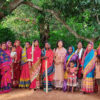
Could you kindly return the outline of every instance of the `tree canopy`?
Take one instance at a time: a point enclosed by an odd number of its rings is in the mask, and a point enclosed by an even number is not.
[[[65,46],[67,47],[70,45],[74,45],[76,46],[78,41],[81,40],[82,42],[83,40],[85,47],[87,42],[92,41],[95,43],[95,47],[97,47],[100,42],[100,0],[0,0],[0,16],[1,26],[6,29],[7,27],[13,34],[13,36],[22,41],[23,44],[26,41],[31,41],[34,39],[39,39],[42,47],[44,42],[49,41],[52,45],[52,47],[55,47],[56,45],[57,40],[61,39],[62,40],[65,42]],[[2,34],[1,30],[0,33],[1,34]]]

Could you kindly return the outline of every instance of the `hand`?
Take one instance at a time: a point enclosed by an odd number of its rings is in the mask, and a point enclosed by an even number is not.
[[[12,69],[13,65],[12,67],[13,64],[11,63],[10,65]]]
[[[45,60],[46,59],[49,57],[45,56]]]
[[[43,59],[47,59],[49,57],[45,56],[43,57],[41,58]]]
[[[85,79],[85,76],[83,74],[83,79]]]
[[[83,75],[84,71],[82,66],[82,71],[81,71]]]
[[[17,63],[16,59],[14,62],[15,63]]]
[[[33,70],[34,69],[30,68],[30,74],[32,74]]]
[[[32,44],[34,47],[34,42]]]
[[[57,65],[59,65],[59,62],[56,62],[58,63],[54,63]]]

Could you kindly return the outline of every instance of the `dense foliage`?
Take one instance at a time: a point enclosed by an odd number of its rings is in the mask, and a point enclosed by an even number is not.
[[[22,4],[15,9],[12,13],[9,13],[9,10],[4,12],[8,15],[6,17],[1,20],[0,31],[0,42],[8,40],[10,40],[14,41],[15,37],[16,39],[20,39],[22,43],[23,46],[26,40],[31,42],[35,39],[39,39],[41,47],[43,47],[44,40],[46,39],[51,43],[52,47],[52,48],[56,47],[56,42],[59,40],[63,40],[66,48],[70,45],[74,45],[75,47],[77,46],[77,42],[81,40],[86,48],[87,42],[85,39],[80,39],[76,37],[65,27],[63,23],[62,23],[58,20],[50,13],[45,11],[46,9],[53,10],[58,14],[60,19],[64,21],[66,24],[70,26],[73,31],[74,31],[79,35],[89,39],[98,37],[99,35],[100,37],[100,20],[99,22],[100,16],[100,0],[25,0],[23,1],[28,1],[41,8],[43,8],[43,11],[39,11],[38,9],[33,9],[35,8],[24,4]],[[95,45],[95,49],[99,44],[100,42],[100,38],[94,41]],[[12,0],[4,0],[3,4],[2,2],[2,7],[5,2],[7,6]],[[3,35],[6,33],[8,35]],[[1,37],[2,35],[2,39]]]

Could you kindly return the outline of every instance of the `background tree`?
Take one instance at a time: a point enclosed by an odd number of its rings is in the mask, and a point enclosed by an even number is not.
[[[35,38],[39,39],[43,45],[44,41],[50,41],[52,45],[52,47],[55,47],[56,45],[56,41],[60,39],[64,40],[66,48],[69,45],[75,45],[76,47],[76,43],[80,40],[84,41],[85,46],[88,41],[94,41],[96,48],[99,43],[100,39],[100,20],[99,22],[100,16],[100,0],[6,0],[3,2],[1,2],[0,11],[0,17],[2,22],[3,27],[9,27],[12,31],[17,33],[16,36],[17,38],[21,39],[22,42],[29,40],[31,41]]]

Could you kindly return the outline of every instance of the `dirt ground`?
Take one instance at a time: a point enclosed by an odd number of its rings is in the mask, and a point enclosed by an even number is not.
[[[9,93],[4,94],[0,94],[0,100],[100,100],[100,86],[99,88],[99,92],[96,94],[86,94],[84,95],[79,92],[69,93],[71,92],[65,92],[58,90],[54,90],[50,92],[47,94],[41,90],[37,91],[33,91],[28,89],[14,89]]]

